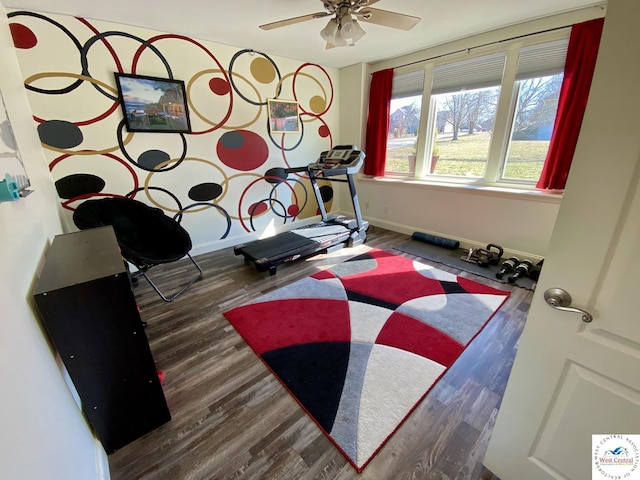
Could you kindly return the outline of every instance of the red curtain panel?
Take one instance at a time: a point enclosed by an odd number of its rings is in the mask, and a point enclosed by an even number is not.
[[[604,19],[600,18],[579,24],[573,25],[568,46],[563,83],[561,87],[558,109],[549,148],[543,169],[536,187],[542,189],[564,189],[576,146],[594,72]]]
[[[389,127],[390,104],[393,80],[393,69],[387,69],[373,73],[371,82],[367,123],[364,174],[372,176],[384,176],[385,168],[387,139]]]

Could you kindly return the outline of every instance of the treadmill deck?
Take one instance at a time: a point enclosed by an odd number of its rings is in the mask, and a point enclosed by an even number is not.
[[[258,271],[268,271],[273,275],[277,266],[284,263],[313,255],[333,246],[346,242],[350,236],[350,230],[343,228],[338,232],[331,234],[324,234],[314,238],[312,234],[313,225],[299,229],[304,231],[304,235],[295,233],[295,230],[284,232],[272,237],[234,246],[234,255],[242,255],[248,260],[254,262]]]

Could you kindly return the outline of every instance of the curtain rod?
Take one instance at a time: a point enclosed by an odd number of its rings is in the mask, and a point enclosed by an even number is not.
[[[520,39],[532,36],[551,32],[565,29],[570,27],[573,25],[566,25],[557,27],[521,35],[485,43],[471,47],[465,48],[450,52],[434,56],[392,67],[393,70],[413,65],[427,62],[433,60],[464,52],[468,53],[472,50],[480,48]]]
[[[394,67],[389,67],[394,70],[397,69],[422,63],[460,53],[469,52],[476,49],[489,46],[542,34],[565,29],[571,27],[576,22],[565,25],[515,36],[508,38],[494,41],[445,53],[399,65]],[[606,3],[600,3],[586,7],[580,11],[586,11],[595,8],[605,12],[606,8]],[[584,21],[594,20],[595,18],[599,18],[604,15],[588,15]],[[432,48],[437,48],[437,46],[433,46]],[[371,75],[376,72],[372,72]]]

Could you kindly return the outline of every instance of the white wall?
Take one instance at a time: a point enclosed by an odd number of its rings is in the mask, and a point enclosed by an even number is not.
[[[38,267],[53,236],[62,232],[57,206],[59,202],[34,128],[7,22],[4,6],[0,5],[0,86],[21,154],[34,189],[30,196],[15,202],[0,203],[0,259],[2,266],[0,273],[0,379],[1,386],[0,403],[0,478],[15,480],[40,480],[45,479],[88,480],[98,478],[98,465],[106,465],[106,455],[91,433],[66,384],[53,352],[39,322],[32,299],[32,291]],[[109,478],[106,470],[101,478]]]
[[[418,231],[458,240],[464,248],[485,246],[490,243],[501,245],[508,254],[526,258],[537,259],[545,256],[547,246],[557,215],[560,198],[545,199],[531,194],[518,194],[494,190],[490,191],[469,188],[422,184],[415,182],[399,182],[361,178],[357,183],[358,194],[363,215],[371,224],[408,234]]]
[[[339,73],[339,87],[338,96],[340,108],[339,113],[340,120],[339,127],[339,132],[340,144],[353,144],[358,145],[361,149],[365,149],[365,140],[368,102],[368,98],[361,93],[368,90],[370,81],[367,64],[358,64],[341,69]]]

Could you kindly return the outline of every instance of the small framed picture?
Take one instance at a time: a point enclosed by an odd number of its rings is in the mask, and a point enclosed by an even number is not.
[[[126,125],[128,131],[135,132],[191,133],[184,82],[180,80],[158,78],[154,77],[119,73],[115,73],[116,81],[121,105]]]
[[[271,133],[282,133],[299,132],[300,128],[300,122],[298,110],[298,103],[294,101],[274,99],[268,99],[269,128]]]

